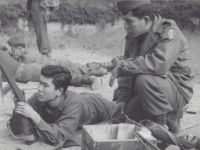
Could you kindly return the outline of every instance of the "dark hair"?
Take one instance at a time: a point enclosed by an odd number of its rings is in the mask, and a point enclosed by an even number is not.
[[[141,19],[145,16],[149,16],[152,21],[154,20],[154,6],[153,8],[152,4],[146,4],[144,5],[139,7],[133,10],[132,9],[132,14],[136,17],[140,19]]]
[[[52,78],[52,81],[55,86],[55,89],[58,89],[62,87],[63,89],[63,93],[61,94],[65,94],[70,82],[72,78],[71,74],[69,70],[61,66],[55,65],[48,65],[44,66],[41,70],[41,75],[46,76],[44,77]]]

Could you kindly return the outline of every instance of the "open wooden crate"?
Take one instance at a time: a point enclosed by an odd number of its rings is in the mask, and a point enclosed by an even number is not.
[[[148,149],[136,138],[133,132],[133,131],[137,131],[138,132],[147,139],[151,142],[156,145],[157,144],[157,140],[152,136],[150,131],[148,129],[144,128],[139,128],[132,124],[117,124],[113,125],[88,125],[83,127],[82,136],[82,143],[81,150],[144,150]]]

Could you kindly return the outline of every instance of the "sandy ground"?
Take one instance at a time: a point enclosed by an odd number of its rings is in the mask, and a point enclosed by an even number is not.
[[[12,108],[14,107],[12,100],[10,98],[11,94],[9,92],[4,98],[4,100],[0,99],[0,150],[28,150],[26,149],[33,150],[52,150],[55,148],[54,147],[46,144],[42,141],[37,142],[29,146],[30,145],[25,145],[23,139],[19,139],[13,138],[9,131],[8,131],[6,127],[6,123],[9,118],[9,116],[12,112]],[[194,88],[195,93],[189,105],[187,106],[189,106],[188,110],[190,110],[194,112],[194,114],[186,113],[185,111],[183,119],[181,121],[181,130],[183,130],[180,134],[180,135],[185,134],[190,134],[195,135],[200,137],[200,125],[197,124],[200,123],[200,92],[199,94],[200,88],[200,84],[196,84]],[[84,64],[95,61],[96,62],[103,62],[110,61],[111,57],[101,55],[101,54],[88,51],[84,51],[79,49],[74,49],[72,50],[61,50],[53,51],[52,57],[57,58],[65,57],[66,58],[74,62]],[[69,89],[77,92],[78,93],[85,91],[95,93],[99,93],[101,94],[110,101],[112,100],[112,95],[114,90],[117,86],[116,82],[115,84],[112,88],[108,86],[108,81],[110,76],[110,72],[109,74],[103,77],[103,84],[99,90],[95,91],[91,91],[90,87],[89,86],[81,87],[70,87]],[[26,94],[26,98],[30,97],[36,90],[37,92],[37,87],[38,83],[29,82],[28,84],[18,84],[21,89],[25,89]],[[73,147],[69,148],[65,148],[64,150],[79,150],[82,148],[80,147]],[[179,149],[174,146],[170,146],[167,150],[177,149]],[[186,129],[193,126],[195,126],[195,127],[188,129]],[[5,82],[4,85],[6,84]]]

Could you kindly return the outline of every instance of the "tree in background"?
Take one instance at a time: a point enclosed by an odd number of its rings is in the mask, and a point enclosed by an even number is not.
[[[110,24],[114,25],[116,21],[120,19],[120,14],[115,4],[117,0],[61,0],[61,4],[60,8],[52,14],[49,18],[49,22],[60,22],[64,25],[66,24],[70,25],[79,24],[87,24],[94,25],[99,24],[103,28],[105,24],[111,23]],[[176,21],[180,28],[193,31],[193,32],[200,29],[200,23],[199,19],[200,13],[200,0],[152,0],[153,4],[155,5],[156,11],[160,14],[165,18],[173,19]],[[17,23],[19,18],[26,18],[26,11],[25,6],[26,4],[26,0],[8,0],[2,4],[4,5],[0,5],[0,13],[2,25],[3,28],[12,27],[16,28]]]

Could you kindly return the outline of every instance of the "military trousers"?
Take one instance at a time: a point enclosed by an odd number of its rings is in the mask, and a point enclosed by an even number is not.
[[[41,74],[41,70],[43,66],[44,65],[41,65],[36,63],[33,63],[29,64],[21,64],[14,77],[16,81],[22,83],[26,83],[30,81],[31,82],[39,82],[40,80]],[[78,86],[82,86],[82,78],[84,77],[83,75],[73,74],[72,75],[72,80],[70,81],[70,85],[80,87]],[[12,67],[11,70],[13,70]]]
[[[32,9],[31,12],[33,25],[35,30],[37,46],[38,48],[40,53],[43,54],[48,54],[50,53],[52,49],[50,45],[47,29],[47,24],[46,17],[47,17],[43,8],[39,7],[39,5],[37,6],[40,8],[36,9]]]
[[[112,101],[109,101],[100,94],[97,93],[97,94],[86,92],[82,92],[84,93],[80,93],[79,95],[82,99],[87,105],[86,105],[89,110],[90,113],[88,119],[87,124],[95,124],[100,123],[104,121],[108,121],[110,118],[110,117],[116,106],[116,103]]]
[[[138,75],[135,80],[133,85],[132,94],[125,108],[125,114],[126,114],[131,118],[135,120],[140,120],[145,118],[149,118],[151,116],[161,115],[170,113],[175,115],[175,118],[178,117],[179,112],[187,103],[187,102],[179,92],[177,88],[170,78],[150,75]],[[117,118],[121,115],[119,111],[113,118]]]
[[[114,110],[116,105],[115,103],[104,98],[102,95],[93,93],[83,92],[84,93],[80,93],[79,95],[82,99],[86,105],[84,105],[84,109],[88,109],[90,113],[87,119],[84,123],[80,123],[77,129],[77,132],[75,136],[70,140],[65,141],[64,147],[76,146],[80,146],[81,144],[82,139],[81,134],[81,130],[79,129],[82,129],[83,125],[89,125],[101,123],[106,123],[109,119],[111,115],[113,110]]]

